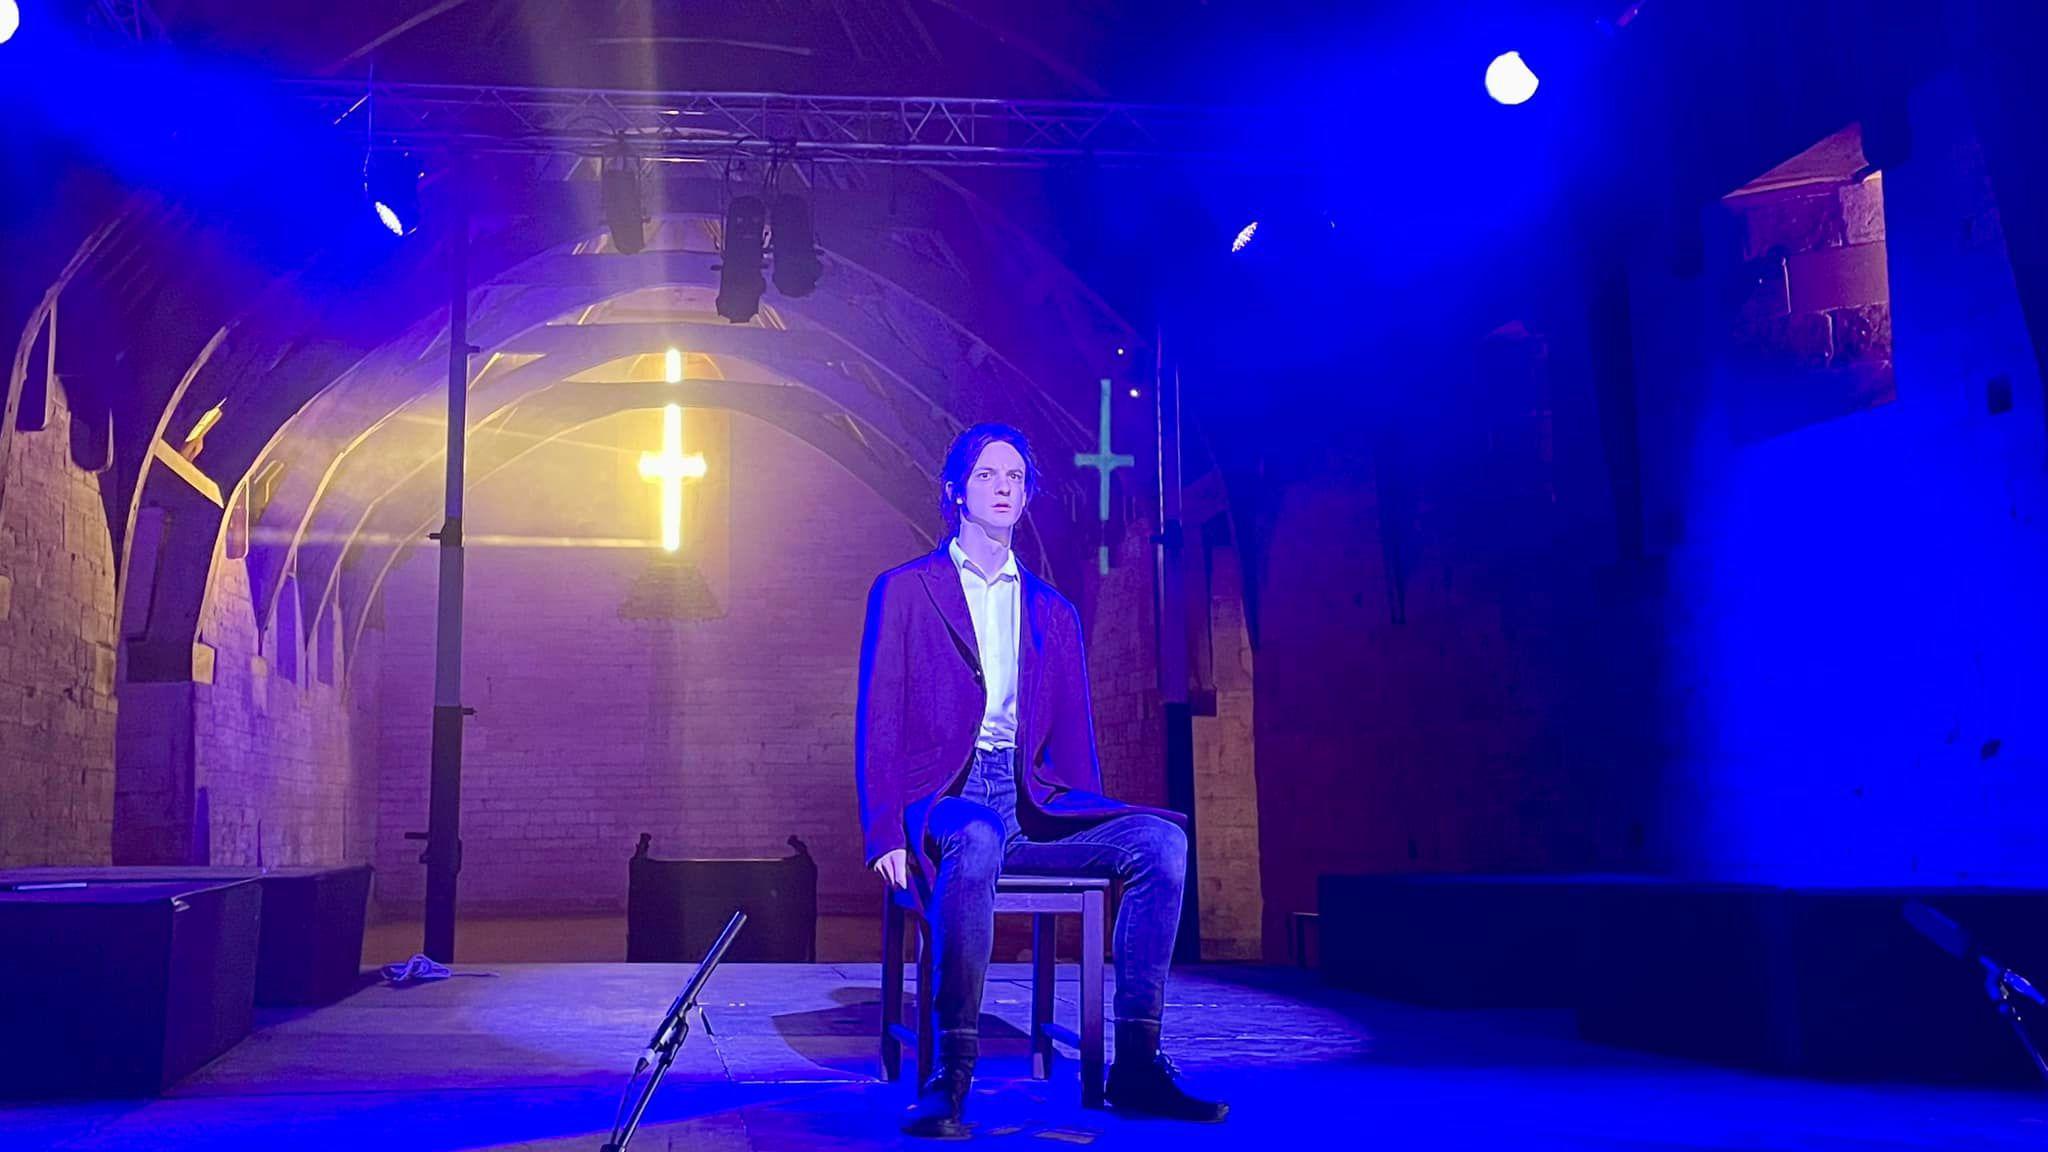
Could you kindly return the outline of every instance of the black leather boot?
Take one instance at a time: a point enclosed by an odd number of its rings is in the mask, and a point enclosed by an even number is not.
[[[1116,1055],[1105,1089],[1105,1102],[1118,1113],[1205,1123],[1221,1122],[1230,1110],[1225,1102],[1203,1100],[1188,1093],[1180,1083],[1180,1073],[1171,1060],[1158,1050],[1159,1029],[1156,1022],[1118,1022]]]
[[[973,1069],[978,1051],[978,1037],[942,1035],[940,1039],[939,1067],[931,1079],[924,1084],[902,1127],[902,1131],[909,1136],[932,1139],[960,1140],[969,1138],[969,1131],[963,1120],[964,1102],[971,1086]]]

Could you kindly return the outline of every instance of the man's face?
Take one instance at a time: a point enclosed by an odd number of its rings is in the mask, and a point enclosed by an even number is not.
[[[968,473],[965,491],[961,495],[965,517],[991,529],[1011,529],[1021,517],[1027,500],[1025,464],[1016,448],[1007,442],[996,441],[985,447]]]

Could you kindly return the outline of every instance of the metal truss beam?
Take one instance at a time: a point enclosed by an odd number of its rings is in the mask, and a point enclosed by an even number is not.
[[[824,96],[309,81],[290,84],[340,125],[373,110],[377,146],[417,151],[600,156],[621,153],[648,160],[681,161],[753,157],[819,162],[905,164],[939,167],[1041,167],[1070,161],[1132,167],[1187,160],[1219,161],[1245,156],[1235,118],[1213,110],[1180,106],[937,98]]]

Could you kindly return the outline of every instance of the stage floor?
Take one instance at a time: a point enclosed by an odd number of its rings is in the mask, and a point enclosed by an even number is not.
[[[1239,1149],[1307,1139],[1322,1147],[1399,1149],[1790,1150],[1987,1150],[2048,1148],[2048,1095],[1774,1080],[1581,1044],[1562,1014],[1445,1013],[1356,998],[1293,970],[1208,967],[1175,973],[1168,1045],[1198,1085],[1233,1100],[1233,1118],[1212,1129],[1133,1121],[1079,1108],[1075,1062],[1063,1058],[1050,1082],[1028,1080],[1022,1034],[1028,1015],[1027,972],[998,965],[988,989],[984,1075],[969,1106],[979,1139],[1021,1149],[1083,1144],[1106,1148]],[[688,970],[667,965],[466,965],[458,979],[403,990],[373,986],[330,1008],[264,1021],[253,1036],[159,1100],[0,1106],[0,1146],[9,1149],[217,1149],[270,1148],[595,1150],[604,1141],[627,1069]],[[912,1085],[877,1083],[878,966],[727,966],[705,998],[714,1035],[692,1034],[633,1147],[727,1152],[920,1146],[894,1130]],[[1072,1022],[1074,987],[1061,988],[1061,1019]]]

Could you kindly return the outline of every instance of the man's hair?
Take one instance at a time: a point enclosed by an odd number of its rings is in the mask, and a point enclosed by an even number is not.
[[[1007,443],[1017,451],[1024,464],[1026,497],[1035,496],[1039,485],[1040,474],[1028,439],[1021,430],[1011,425],[995,422],[982,422],[967,428],[956,437],[947,451],[940,473],[939,507],[949,530],[958,530],[961,506],[954,501],[964,497],[967,480],[981,454],[993,443]]]

